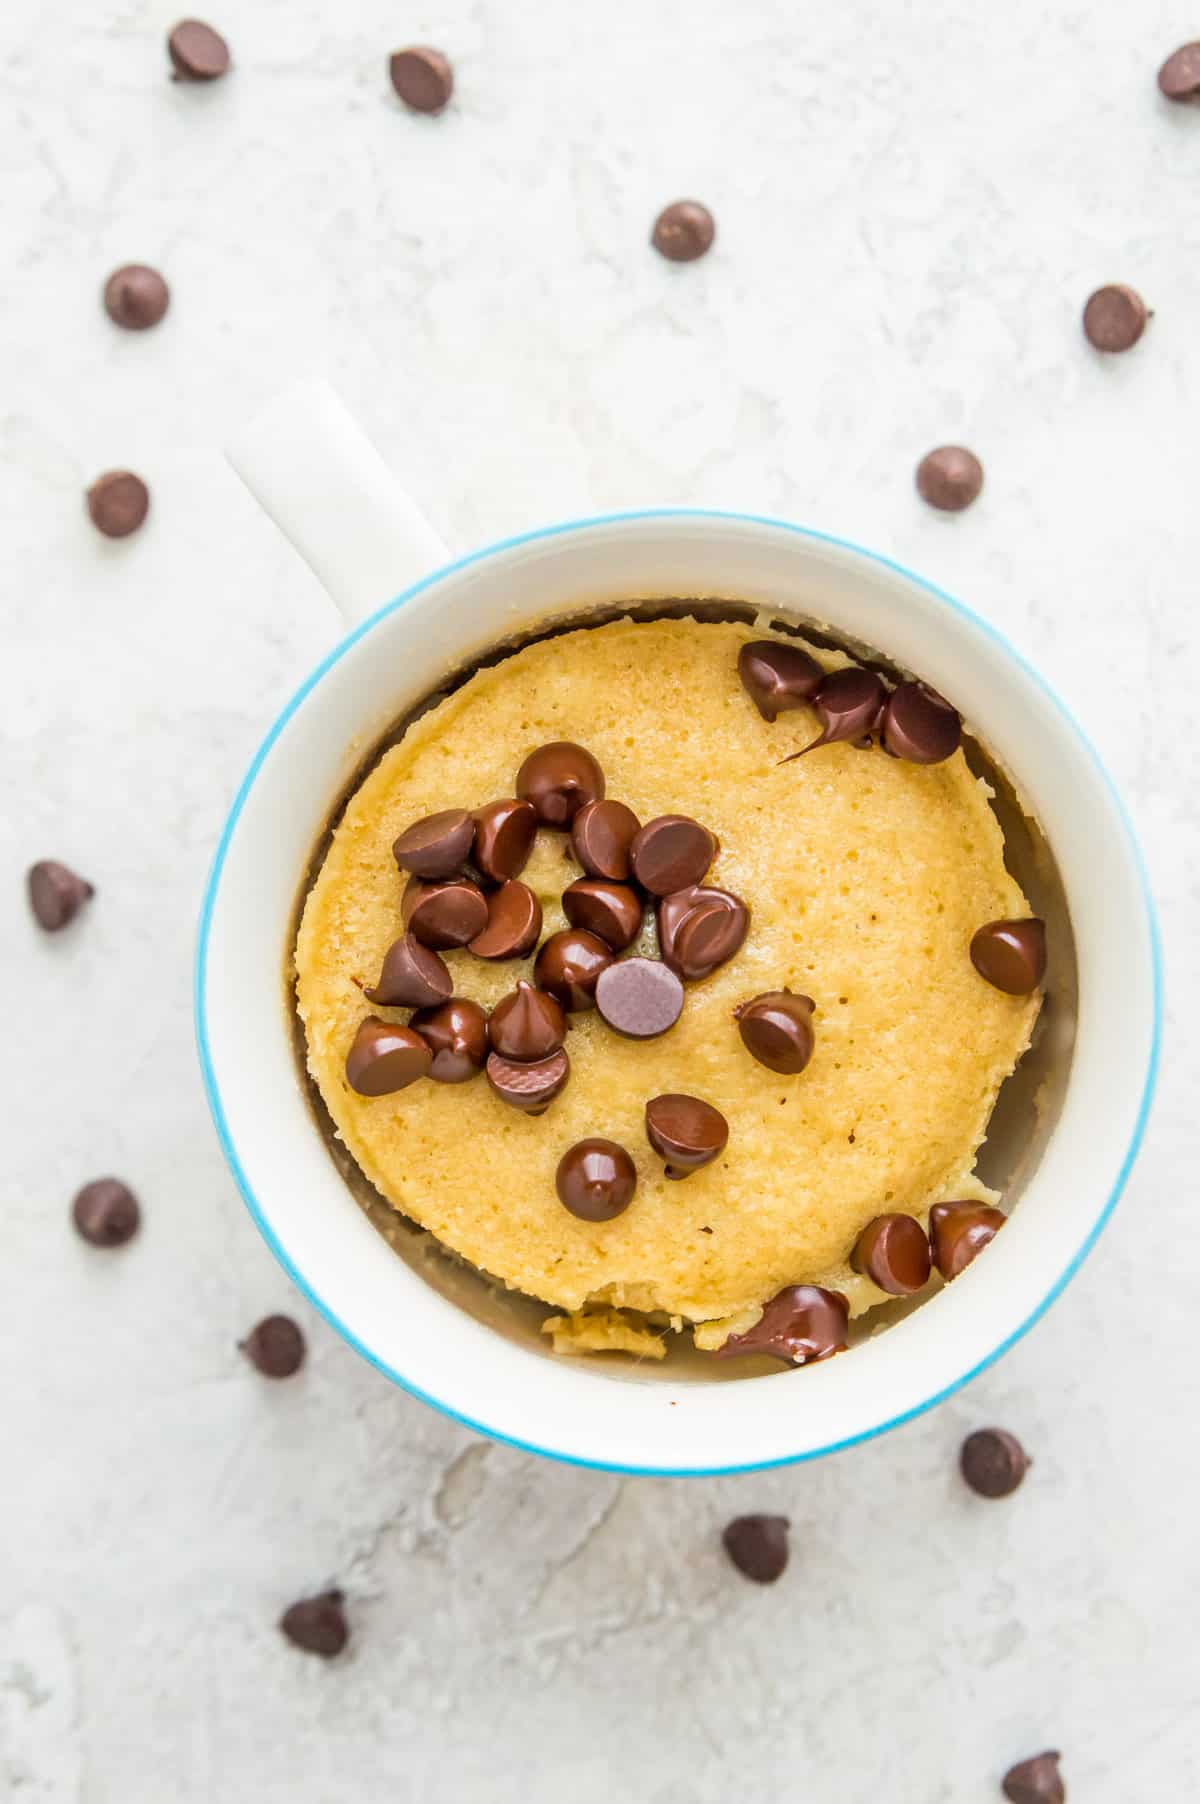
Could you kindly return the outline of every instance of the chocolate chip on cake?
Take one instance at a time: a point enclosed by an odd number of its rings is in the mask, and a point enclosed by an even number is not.
[[[996,988],[1013,995],[1026,995],[1037,989],[1044,979],[1047,960],[1045,922],[1038,917],[997,921],[987,923],[976,931],[970,945],[971,961],[981,976]]]
[[[642,1040],[657,1037],[675,1025],[683,1010],[684,994],[681,979],[661,961],[642,957],[634,957],[609,964],[599,975],[595,988],[595,1004],[602,1018],[609,1027],[625,1037]]]
[[[82,907],[95,893],[92,885],[64,864],[54,860],[41,860],[30,868],[27,878],[30,905],[38,925],[48,932],[56,932],[67,926],[77,915]]]
[[[863,1230],[854,1247],[850,1262],[854,1270],[868,1276],[879,1288],[892,1295],[911,1295],[923,1288],[931,1274],[932,1257],[928,1234],[913,1217],[900,1213],[886,1213],[875,1217]]]
[[[587,803],[603,799],[605,792],[605,779],[598,762],[586,749],[572,742],[551,742],[532,751],[521,764],[516,783],[518,796],[532,804],[540,822],[548,827],[566,830],[571,827],[576,815]]]
[[[392,54],[389,60],[390,81],[397,95],[410,110],[430,114],[438,113],[448,104],[453,91],[453,70],[449,59],[439,50],[426,46],[412,46]]]
[[[385,955],[379,979],[374,987],[363,989],[367,999],[379,1006],[420,1008],[433,1007],[447,1000],[452,993],[453,983],[449,970],[437,952],[422,945],[411,932],[394,942]]]
[[[822,732],[805,747],[780,762],[791,762],[822,746],[834,743],[867,741],[879,726],[887,698],[887,688],[875,673],[859,667],[851,666],[824,675],[810,702],[822,726]]]
[[[407,884],[402,901],[402,921],[421,944],[438,951],[453,949],[466,945],[484,931],[488,923],[488,905],[483,893],[477,884],[466,878],[458,878],[441,882],[430,882],[414,877]]]
[[[476,833],[475,819],[465,809],[450,809],[434,813],[415,822],[403,831],[393,844],[393,855],[399,868],[423,879],[443,879],[455,875],[471,853]]]
[[[768,1303],[758,1323],[746,1332],[730,1336],[716,1352],[723,1357],[756,1354],[768,1355],[798,1365],[819,1362],[847,1348],[849,1312],[846,1298],[839,1292],[804,1284],[785,1288]]]
[[[935,448],[920,461],[916,473],[916,486],[921,497],[931,506],[941,511],[956,512],[963,511],[977,499],[982,489],[984,477],[982,465],[976,456],[965,447],[949,445]]]
[[[139,331],[151,328],[162,320],[169,306],[169,291],[167,283],[158,271],[146,265],[130,264],[119,268],[110,275],[104,286],[103,297],[105,309],[114,323],[128,330]]]
[[[588,876],[616,882],[625,882],[631,876],[630,847],[640,828],[638,817],[623,802],[602,799],[584,804],[575,816],[571,826],[572,849]]]
[[[700,1098],[680,1093],[667,1093],[651,1099],[645,1106],[645,1125],[648,1140],[655,1151],[667,1161],[665,1175],[671,1179],[682,1179],[715,1160],[727,1145],[729,1133],[728,1121],[720,1111]]]
[[[184,20],[174,27],[168,37],[168,51],[174,70],[174,78],[193,81],[212,81],[222,76],[229,70],[231,59],[227,42],[217,31],[205,23],[194,20]]]
[[[740,681],[765,721],[774,722],[779,714],[809,703],[825,674],[820,664],[800,647],[776,640],[746,642],[741,648],[737,659]]]
[[[488,1049],[488,1025],[486,1013],[479,1003],[467,998],[454,997],[437,1007],[422,1009],[412,1016],[410,1025],[427,1045],[433,1057],[428,1075],[436,1082],[457,1084],[468,1081],[483,1068]]]
[[[497,884],[517,878],[526,864],[535,840],[538,824],[537,814],[531,803],[515,798],[504,798],[475,811],[474,864],[486,879]]]
[[[262,1319],[239,1346],[259,1372],[274,1379],[282,1379],[293,1375],[303,1366],[306,1350],[304,1336],[298,1324],[287,1315],[275,1314]]]
[[[488,1021],[488,1035],[492,1048],[504,1058],[521,1062],[533,1062],[547,1058],[563,1045],[567,1029],[566,1015],[555,997],[524,980],[519,980],[514,991],[497,1002]]]
[[[346,1078],[351,1087],[361,1095],[375,1097],[397,1092],[430,1073],[432,1058],[430,1047],[415,1029],[389,1023],[374,1017],[366,1017],[359,1027],[346,1059]]]
[[[634,877],[651,894],[660,898],[701,882],[716,854],[717,847],[714,835],[698,822],[684,815],[669,814],[654,818],[639,830],[630,847],[630,860]]]
[[[596,935],[615,951],[624,951],[638,937],[643,921],[643,905],[636,892],[627,885],[602,879],[584,878],[571,883],[562,894],[562,904],[567,920],[572,926]]]
[[[140,1208],[136,1197],[127,1185],[114,1178],[103,1178],[87,1183],[75,1196],[72,1206],[72,1218],[76,1229],[82,1238],[94,1246],[107,1249],[124,1245],[134,1237],[140,1225]]]
[[[1085,335],[1093,347],[1104,353],[1120,353],[1128,350],[1140,340],[1152,313],[1136,290],[1123,284],[1108,284],[1091,293],[1084,309],[1082,322]]]
[[[749,909],[737,895],[722,889],[692,885],[660,899],[657,912],[657,927],[661,954],[665,963],[685,981],[698,981],[733,957],[744,942],[749,924]]]
[[[570,1064],[565,1050],[560,1049],[546,1058],[530,1062],[507,1059],[497,1052],[490,1053],[486,1062],[486,1073],[490,1086],[499,1100],[530,1115],[541,1115],[565,1086],[570,1074]]]
[[[298,1601],[287,1609],[280,1620],[279,1626],[284,1636],[301,1650],[329,1659],[339,1655],[348,1643],[349,1631],[344,1609],[344,1599],[340,1590],[332,1589],[316,1596]]]
[[[734,1011],[743,1043],[757,1062],[782,1075],[797,1075],[806,1068],[812,1056],[815,1038],[812,1023],[814,1005],[811,998],[785,990],[764,993],[738,1006]]]
[[[633,1199],[636,1187],[636,1168],[628,1152],[616,1142],[600,1137],[592,1137],[579,1141],[564,1153],[557,1166],[556,1187],[559,1198],[566,1209],[580,1219],[591,1222],[608,1221],[623,1213]]]
[[[1018,1439],[1006,1430],[986,1428],[975,1431],[964,1440],[960,1453],[960,1468],[966,1484],[979,1495],[992,1499],[998,1499],[1010,1495],[1020,1486],[1031,1462]]]
[[[787,1566],[789,1555],[789,1519],[783,1516],[763,1514],[750,1514],[733,1519],[724,1529],[722,1539],[725,1550],[734,1566],[746,1577],[760,1584],[774,1583],[781,1576]]]
[[[600,974],[613,962],[613,954],[608,945],[595,934],[570,927],[551,935],[538,951],[533,972],[535,983],[552,994],[567,1011],[585,1011],[595,1006],[595,991]]]
[[[919,764],[936,764],[947,759],[957,750],[961,740],[961,720],[956,710],[934,690],[921,681],[907,681],[899,684],[888,697],[883,712],[880,733],[884,748],[895,757]]]
[[[531,889],[515,878],[506,882],[486,897],[487,921],[484,930],[469,942],[469,950],[478,957],[491,960],[501,960],[524,956],[533,948],[541,932],[543,915],[540,901]]]
[[[1002,1791],[1011,1804],[1065,1804],[1066,1790],[1059,1768],[1061,1756],[1058,1751],[1046,1751],[1011,1767],[1002,1782]]]
[[[715,238],[715,224],[712,214],[703,204],[693,200],[681,200],[667,206],[657,217],[652,232],[652,245],[668,260],[679,262],[693,261],[703,256],[711,247]]]
[[[930,1212],[930,1237],[933,1262],[944,1280],[949,1281],[957,1277],[991,1241],[1006,1222],[1006,1216],[995,1207],[971,1201],[953,1201],[934,1205]]]
[[[1159,70],[1157,80],[1160,91],[1168,99],[1177,103],[1200,103],[1200,42],[1191,42],[1180,47],[1167,58]]]
[[[140,477],[129,471],[115,470],[101,474],[86,492],[86,505],[93,524],[107,538],[124,538],[139,529],[147,517],[150,501],[148,488]]]

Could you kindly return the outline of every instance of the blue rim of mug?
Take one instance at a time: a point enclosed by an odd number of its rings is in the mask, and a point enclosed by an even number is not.
[[[1002,1358],[1046,1313],[1081,1267],[1109,1220],[1124,1189],[1144,1136],[1158,1074],[1163,1022],[1162,952],[1156,912],[1141,848],[1120,793],[1086,733],[1050,685],[999,630],[947,592],[895,560],[842,537],[769,516],[720,509],[665,507],[613,512],[536,528],[495,542],[438,568],[386,603],[344,637],[313,670],[282,709],[258,747],[232,803],[215,852],[202,903],[194,970],[195,1029],[206,1096],[222,1150],[251,1216],[265,1242],[301,1293],[354,1350],[402,1389],[456,1423],[491,1440],[568,1465],[634,1476],[659,1477],[717,1477],[780,1468],[821,1458],[885,1434],[936,1407]],[[1026,1318],[983,1359],[926,1399],[876,1425],[823,1446],[762,1461],[697,1467],[659,1467],[593,1459],[519,1438],[466,1415],[415,1384],[367,1347],[321,1296],[285,1250],[244,1171],[227,1122],[209,1044],[206,1011],[207,957],[212,919],[228,849],[250,791],[265,760],[289,721],[327,674],[376,625],[433,585],[499,554],[544,541],[610,526],[669,519],[713,520],[781,531],[855,555],[898,575],[939,600],[995,644],[1048,699],[1076,737],[1104,783],[1125,833],[1141,887],[1151,955],[1153,1003],[1151,1043],[1139,1107],[1130,1140],[1109,1195],[1084,1239],[1066,1267]]]

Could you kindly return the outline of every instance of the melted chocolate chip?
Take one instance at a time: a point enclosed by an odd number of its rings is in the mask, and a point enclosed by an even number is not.
[[[737,659],[740,680],[764,720],[774,722],[779,713],[792,710],[810,702],[825,674],[819,663],[800,647],[776,640],[746,642],[741,648]]]
[[[414,46],[392,53],[389,62],[390,80],[397,95],[410,110],[428,114],[438,113],[448,104],[453,91],[453,70],[449,60],[440,50],[425,46]]]
[[[659,960],[633,956],[610,964],[600,974],[595,989],[595,1002],[601,1016],[609,1027],[627,1038],[648,1039],[665,1033],[678,1022],[684,1003],[683,986],[678,976]]]
[[[402,902],[402,921],[421,944],[438,951],[464,946],[485,930],[488,922],[487,901],[478,885],[466,878],[459,878],[439,883],[431,883],[414,877],[406,887]]]
[[[636,1171],[633,1160],[623,1147],[608,1139],[594,1137],[579,1141],[564,1153],[557,1166],[556,1187],[559,1198],[566,1209],[580,1219],[592,1222],[608,1221],[623,1213],[632,1201],[636,1187]]]
[[[486,898],[487,922],[484,930],[469,942],[470,951],[483,959],[500,960],[523,956],[533,948],[542,929],[542,906],[534,892],[520,880],[509,880]]]
[[[552,828],[569,829],[576,815],[587,803],[602,799],[605,793],[604,775],[596,759],[584,748],[571,742],[551,742],[531,752],[520,766],[516,784],[518,795],[532,804],[541,823]]]
[[[695,820],[683,815],[671,814],[657,817],[642,827],[629,848],[633,875],[645,890],[659,898],[700,883],[716,854],[716,841],[712,833]]]
[[[149,491],[144,481],[131,471],[115,470],[102,474],[86,492],[86,505],[93,524],[105,537],[122,538],[130,535],[140,528],[147,516],[150,502]]]
[[[185,20],[173,27],[168,39],[168,52],[177,79],[196,81],[211,81],[223,76],[230,67],[230,53],[226,40],[214,29],[201,21]]]
[[[782,1516],[762,1514],[750,1514],[733,1519],[723,1531],[722,1542],[733,1565],[745,1576],[759,1584],[773,1583],[781,1576],[787,1565],[789,1556],[789,1519]]]
[[[662,898],[656,911],[660,952],[665,963],[686,981],[699,981],[734,956],[744,942],[749,924],[749,909],[734,893],[716,888],[693,885]]]
[[[546,1058],[532,1062],[513,1061],[493,1051],[486,1061],[486,1071],[489,1083],[498,1099],[530,1115],[541,1115],[565,1086],[570,1074],[570,1064],[565,1050],[560,1049]]]
[[[796,1285],[779,1292],[766,1306],[760,1321],[745,1333],[730,1336],[716,1352],[725,1357],[747,1354],[765,1354],[799,1365],[817,1362],[846,1349],[849,1309],[843,1294],[812,1285]]]
[[[1082,322],[1085,335],[1094,348],[1104,353],[1120,353],[1128,350],[1139,341],[1151,316],[1151,311],[1138,293],[1127,285],[1109,284],[1093,292],[1085,305]]]
[[[986,1428],[975,1431],[964,1440],[960,1453],[960,1468],[966,1484],[981,1496],[996,1499],[1010,1495],[1020,1486],[1031,1462],[1016,1437],[1003,1429]]]
[[[385,955],[379,979],[374,987],[363,989],[367,999],[379,1006],[420,1008],[436,1006],[450,997],[453,987],[450,972],[438,954],[420,943],[411,932],[392,943]]]
[[[642,926],[643,912],[641,900],[631,887],[601,879],[584,878],[570,884],[562,895],[563,909],[571,925],[596,935],[615,951],[623,951],[637,938]]]
[[[455,1084],[469,1081],[483,1068],[488,1048],[488,1026],[486,1013],[476,1001],[465,998],[454,997],[435,1008],[422,1009],[412,1017],[410,1025],[427,1045],[432,1055],[429,1075],[434,1081]]]
[[[306,1349],[302,1330],[293,1319],[281,1314],[274,1314],[259,1321],[239,1347],[259,1372],[275,1380],[293,1376],[303,1365]]]
[[[571,826],[572,849],[588,876],[616,882],[625,882],[631,876],[630,847],[640,828],[638,816],[622,802],[610,800],[598,800],[584,805],[575,816]]]
[[[594,1007],[596,986],[601,973],[613,962],[613,952],[597,935],[583,930],[572,928],[552,934],[538,951],[533,972],[535,983],[555,997],[565,1010],[584,1011]]]
[[[785,1075],[795,1075],[804,1071],[814,1051],[814,1033],[812,1024],[813,1002],[806,996],[785,990],[764,993],[738,1006],[734,1011],[743,1043],[757,1061],[772,1070]]]
[[[423,879],[442,879],[454,876],[471,853],[475,837],[475,822],[468,810],[450,809],[431,814],[415,822],[402,832],[393,844],[393,855],[399,868]]]
[[[419,1034],[410,1027],[396,1026],[374,1017],[367,1017],[360,1025],[347,1057],[346,1066],[347,1081],[356,1092],[365,1096],[376,1097],[400,1091],[418,1079],[429,1075],[432,1059],[430,1048]]]
[[[931,451],[919,463],[916,473],[916,486],[921,497],[931,506],[941,511],[957,512],[965,509],[977,499],[982,489],[984,477],[982,465],[972,452],[961,446],[942,446]]]
[[[727,1120],[719,1110],[703,1100],[686,1094],[668,1093],[651,1099],[645,1106],[645,1125],[648,1140],[655,1151],[666,1160],[666,1177],[681,1180],[711,1162],[723,1151],[728,1141],[729,1129]]]
[[[820,735],[799,751],[780,761],[790,762],[823,745],[841,742],[860,742],[868,739],[879,725],[887,697],[885,685],[875,673],[858,667],[848,667],[825,674],[811,701],[822,727]]]
[[[881,1289],[892,1295],[911,1295],[923,1288],[931,1275],[931,1251],[928,1235],[912,1217],[901,1213],[885,1213],[874,1218],[862,1231],[853,1250],[850,1263],[855,1271],[865,1274]]]
[[[349,1640],[349,1630],[344,1611],[343,1594],[336,1588],[319,1595],[298,1601],[287,1609],[280,1620],[279,1627],[286,1638],[303,1651],[329,1659],[341,1653]]]
[[[1012,1766],[1002,1781],[1002,1791],[1011,1804],[1065,1804],[1066,1790],[1059,1768],[1061,1756],[1057,1751],[1046,1751]]]
[[[1160,91],[1167,99],[1177,103],[1200,103],[1200,42],[1192,42],[1182,46],[1169,56],[1159,70],[1157,80]]]
[[[88,1183],[77,1193],[72,1205],[72,1218],[79,1235],[90,1244],[102,1248],[113,1248],[126,1244],[136,1233],[140,1224],[140,1209],[137,1199],[127,1185],[113,1178],[102,1178]]]
[[[703,204],[692,200],[681,200],[666,206],[656,219],[652,233],[652,244],[666,259],[677,262],[688,262],[702,257],[712,246],[715,236],[715,223],[712,215]]]
[[[475,865],[485,878],[497,884],[516,878],[526,864],[536,837],[538,817],[531,803],[515,798],[507,798],[493,802],[475,812],[475,839],[473,858]]]
[[[952,1201],[936,1205],[930,1210],[930,1234],[933,1262],[946,1282],[956,1278],[990,1242],[1008,1219],[997,1208],[971,1201]]]
[[[961,739],[961,720],[956,710],[928,685],[918,681],[907,681],[900,683],[887,699],[881,723],[881,737],[884,748],[895,757],[920,764],[936,764],[949,758],[959,746]]]
[[[169,305],[169,289],[161,274],[149,266],[133,264],[120,267],[109,276],[103,290],[104,306],[112,322],[128,330],[140,331],[153,327],[164,317]]]
[[[1025,995],[1036,989],[1044,979],[1047,961],[1045,923],[1038,917],[991,921],[977,930],[970,944],[971,961],[980,975],[994,987],[1012,995]]]
[[[494,1006],[488,1025],[488,1034],[492,1048],[504,1058],[521,1062],[534,1062],[547,1058],[563,1045],[567,1029],[566,1016],[560,1004],[549,992],[536,988],[525,980],[519,980],[515,991],[504,997]]]
[[[30,905],[38,925],[48,932],[57,932],[69,924],[95,892],[93,886],[64,864],[53,860],[41,860],[30,868],[27,879]]]

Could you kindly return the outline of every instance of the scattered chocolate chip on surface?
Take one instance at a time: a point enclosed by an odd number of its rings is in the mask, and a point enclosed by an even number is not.
[[[316,1596],[298,1601],[287,1609],[280,1620],[279,1627],[285,1637],[303,1651],[329,1659],[341,1653],[349,1640],[349,1631],[344,1609],[344,1599],[340,1590],[332,1589]]]
[[[799,647],[775,639],[744,643],[739,652],[738,667],[740,681],[764,720],[773,723],[779,714],[809,703],[825,674],[821,664]]]
[[[662,960],[685,981],[699,981],[735,955],[744,943],[749,925],[749,909],[734,893],[717,888],[694,885],[661,898],[657,912],[657,929]]]
[[[214,28],[198,20],[183,20],[174,27],[168,36],[168,51],[176,79],[195,81],[211,81],[223,76],[230,68],[231,58],[227,42]]]
[[[441,50],[426,46],[412,46],[393,53],[389,60],[389,73],[392,86],[397,95],[410,110],[430,114],[438,113],[448,104],[453,92],[453,70],[450,61]]]
[[[579,1219],[591,1222],[608,1221],[623,1213],[632,1201],[636,1187],[636,1168],[628,1152],[616,1142],[600,1137],[590,1137],[577,1142],[564,1153],[558,1164],[556,1175],[557,1194],[564,1207]]]
[[[30,905],[37,924],[48,932],[59,932],[76,917],[82,907],[94,894],[94,887],[69,867],[56,860],[41,860],[30,867],[27,878]]]
[[[1031,1463],[1018,1439],[1005,1429],[983,1428],[967,1436],[960,1451],[960,1471],[969,1488],[985,1498],[998,1499],[1010,1495],[1020,1486]]]
[[[642,957],[633,957],[610,963],[600,974],[595,987],[595,1005],[606,1024],[624,1037],[642,1040],[657,1037],[673,1027],[681,1015],[684,1003],[684,991],[680,978],[661,961]]]
[[[149,510],[150,500],[148,487],[140,477],[129,471],[115,470],[101,474],[86,492],[87,510],[94,525],[106,537],[121,538],[131,535],[144,523]]]
[[[957,750],[961,741],[961,720],[957,711],[934,690],[921,681],[906,681],[899,684],[886,699],[879,733],[885,749],[895,757],[914,763],[929,765],[945,761]]]
[[[585,1011],[595,1006],[595,993],[599,976],[613,961],[612,949],[596,935],[585,930],[568,928],[551,935],[538,951],[533,970],[534,981],[538,987],[548,991],[567,1011]]]
[[[654,818],[639,830],[630,847],[630,860],[634,877],[650,894],[660,898],[700,883],[712,862],[717,850],[715,836],[694,819],[680,814],[669,814]]]
[[[402,870],[426,880],[449,878],[458,873],[472,851],[476,830],[475,820],[466,809],[450,809],[437,812],[414,822],[400,834],[393,844],[393,856]]]
[[[911,1295],[923,1288],[931,1276],[932,1258],[928,1234],[913,1217],[900,1213],[883,1213],[869,1222],[858,1238],[851,1256],[852,1269],[869,1277],[879,1288],[892,1295]]]
[[[825,674],[810,702],[821,724],[822,732],[805,747],[780,762],[791,762],[822,746],[835,743],[868,741],[879,725],[887,698],[887,691],[882,681],[875,673],[856,666],[851,666]]]
[[[626,882],[631,875],[630,848],[641,824],[634,811],[620,801],[602,799],[584,804],[571,823],[572,848],[587,876],[615,882]]]
[[[759,1584],[772,1583],[779,1579],[789,1562],[789,1519],[783,1516],[764,1514],[749,1514],[733,1519],[724,1529],[722,1539],[725,1550],[733,1565],[746,1577]]]
[[[716,1352],[723,1357],[757,1354],[772,1356],[796,1365],[819,1362],[847,1348],[849,1312],[847,1301],[840,1292],[804,1284],[785,1288],[768,1303],[758,1323],[744,1333],[730,1336]]]
[[[1094,291],[1085,305],[1082,320],[1085,336],[1094,348],[1104,353],[1119,353],[1129,350],[1139,341],[1152,313],[1136,290],[1121,284],[1108,284]]]
[[[1056,1751],[1046,1751],[1018,1763],[1009,1769],[1002,1782],[1003,1795],[1013,1804],[1065,1804],[1066,1792],[1059,1765],[1062,1756]]]
[[[652,1099],[645,1104],[645,1128],[650,1145],[666,1162],[666,1176],[671,1179],[683,1179],[716,1159],[727,1145],[730,1130],[725,1116],[712,1105],[699,1098],[681,1093],[666,1093]]]
[[[468,1081],[482,1070],[488,1052],[488,1023],[486,1013],[479,1003],[469,998],[454,997],[436,1007],[418,1010],[409,1023],[427,1045],[433,1057],[428,1075],[436,1082],[457,1084]]]
[[[437,952],[422,945],[410,931],[393,943],[385,955],[379,979],[374,987],[363,989],[367,999],[379,1006],[419,1008],[433,1007],[447,1000],[452,994],[453,984],[449,970]]]
[[[970,942],[970,958],[978,974],[995,987],[1011,995],[1028,995],[1041,984],[1045,975],[1047,958],[1045,923],[1036,916],[1022,919],[992,921],[979,928]]]
[[[493,1092],[500,1101],[531,1115],[541,1115],[565,1086],[571,1073],[567,1052],[561,1048],[545,1059],[530,1062],[508,1059],[493,1050],[486,1062],[486,1074]]]
[[[633,889],[626,885],[602,879],[584,878],[571,883],[562,893],[562,905],[568,921],[572,926],[596,935],[617,953],[627,949],[639,935],[643,920],[643,908],[641,900]]]
[[[957,1277],[991,1241],[1006,1222],[1005,1214],[992,1206],[972,1201],[953,1201],[934,1205],[930,1212],[930,1237],[933,1262],[944,1280],[949,1281]]]
[[[715,222],[711,213],[703,204],[693,200],[680,200],[669,205],[660,212],[654,224],[651,241],[662,256],[673,262],[690,262],[705,255],[715,240]]]
[[[471,880],[463,877],[436,883],[413,877],[406,887],[402,901],[402,922],[420,943],[436,951],[448,950],[466,945],[484,931],[488,923],[488,905],[482,890]]]
[[[1177,103],[1200,103],[1200,42],[1191,42],[1180,47],[1166,59],[1159,70],[1157,80],[1160,91],[1167,99]]]
[[[809,997],[783,990],[764,993],[738,1006],[734,1011],[743,1044],[756,1060],[773,1071],[785,1075],[797,1075],[804,1071],[811,1059],[815,1042],[812,1020],[814,1005]]]
[[[107,279],[103,292],[104,306],[112,322],[128,330],[139,331],[153,327],[161,321],[168,309],[170,296],[168,286],[161,274],[150,266],[133,264],[119,267]]]
[[[533,891],[520,880],[511,879],[486,896],[487,921],[484,929],[469,942],[469,950],[478,957],[491,960],[504,960],[523,956],[533,948],[541,932],[543,916],[541,903]]]
[[[940,446],[926,454],[917,467],[916,484],[920,496],[931,506],[940,511],[953,512],[963,511],[977,499],[983,487],[984,474],[981,463],[971,451],[962,446]]]
[[[102,1248],[114,1248],[126,1244],[137,1233],[140,1223],[140,1207],[134,1194],[126,1184],[114,1178],[101,1178],[85,1184],[73,1199],[72,1218],[79,1235],[91,1245]]]
[[[286,1315],[274,1314],[260,1320],[239,1347],[260,1373],[275,1380],[293,1376],[303,1365],[306,1351],[304,1336],[298,1324]]]
[[[504,1058],[521,1062],[533,1062],[546,1059],[563,1045],[567,1029],[566,1015],[555,996],[520,979],[514,991],[497,1002],[488,1021],[488,1035],[492,1048]]]
[[[540,746],[526,757],[518,773],[516,786],[519,798],[531,802],[542,825],[562,830],[570,829],[576,815],[587,803],[604,799],[605,779],[597,760],[584,748],[572,742],[559,741]]]
[[[517,878],[527,862],[535,840],[538,824],[537,814],[531,803],[515,798],[503,798],[475,811],[475,840],[472,857],[477,868],[488,881],[498,884]]]
[[[409,1027],[395,1025],[374,1017],[368,1017],[360,1024],[346,1060],[346,1079],[359,1095],[376,1097],[397,1092],[430,1073],[432,1058],[431,1048],[417,1031]]]

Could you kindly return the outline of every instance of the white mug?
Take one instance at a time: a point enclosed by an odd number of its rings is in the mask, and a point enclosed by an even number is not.
[[[289,393],[242,434],[230,454],[237,470],[328,587],[348,630],[272,724],[230,808],[203,903],[194,991],[204,1080],[221,1142],[254,1220],[295,1283],[353,1346],[405,1389],[487,1436],[572,1462],[637,1473],[718,1474],[814,1457],[884,1431],[940,1401],[1007,1350],[1057,1296],[1094,1243],[1123,1186],[1144,1128],[1154,1078],[1161,1020],[1159,954],[1152,906],[1133,832],[1098,758],[1058,699],[991,626],[917,576],[852,544],[779,521],[703,510],[653,509],[541,528],[452,561],[328,388],[316,386]],[[449,1262],[398,1254],[380,1236],[339,1174],[308,1104],[282,975],[300,887],[329,812],[374,742],[411,707],[486,650],[568,616],[656,598],[718,598],[769,608],[779,620],[822,624],[848,643],[876,648],[950,697],[1042,830],[1065,904],[1059,939],[1073,942],[1079,991],[1067,1032],[1060,1014],[1039,1132],[1025,1126],[1031,1152],[1010,1193],[1018,1198],[1009,1227],[959,1279],[841,1356],[813,1367],[730,1382],[731,1365],[709,1360],[651,1369],[609,1356],[563,1359],[545,1351],[527,1312],[507,1307],[478,1279],[451,1282]]]

